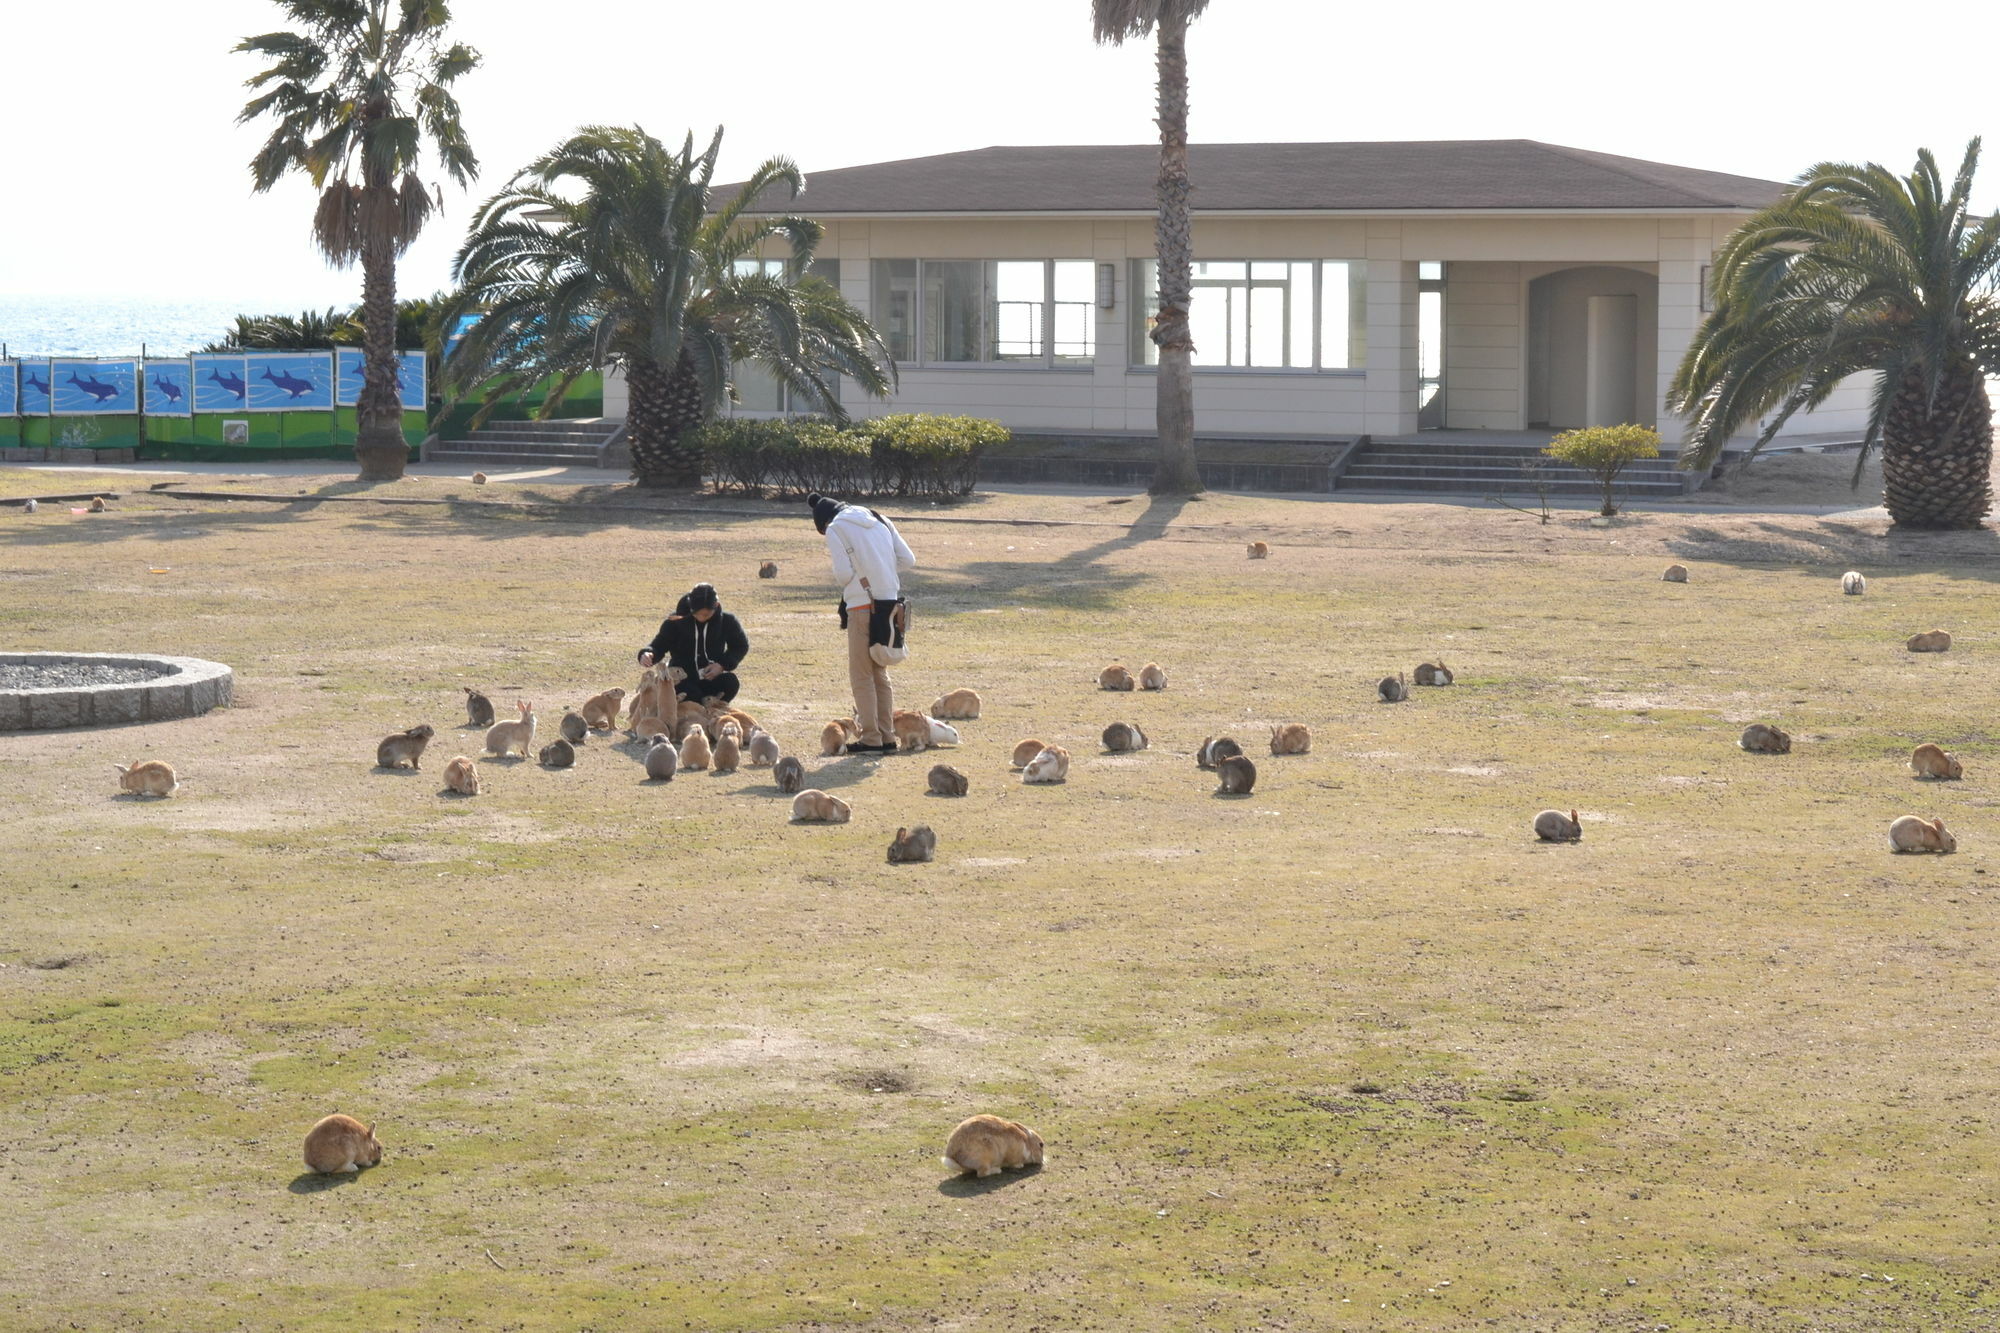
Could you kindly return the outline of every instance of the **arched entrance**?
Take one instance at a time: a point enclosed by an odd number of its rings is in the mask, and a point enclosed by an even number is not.
[[[1655,274],[1620,266],[1596,265],[1557,269],[1529,282],[1527,425],[1555,429],[1627,423],[1657,426],[1658,280]]]

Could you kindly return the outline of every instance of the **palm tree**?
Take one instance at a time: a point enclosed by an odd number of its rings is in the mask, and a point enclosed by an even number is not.
[[[710,419],[732,394],[731,378],[738,363],[760,364],[796,397],[843,421],[837,377],[847,375],[873,396],[886,396],[895,385],[893,362],[877,333],[829,282],[807,274],[824,229],[798,215],[745,216],[764,191],[783,185],[796,198],[805,182],[792,162],[774,157],[761,165],[735,196],[711,212],[710,187],[723,131],[697,156],[691,134],[678,154],[639,128],[588,126],[525,168],[480,209],[453,266],[459,289],[440,316],[445,329],[471,311],[480,315],[446,365],[446,378],[455,398],[482,389],[487,403],[549,377],[542,415],[552,414],[576,377],[599,366],[623,369],[630,395],[627,428],[635,479],[643,486],[699,486],[705,459],[681,437]],[[790,264],[777,274],[755,258],[765,241],[782,241]]]
[[[307,175],[320,193],[313,228],[315,241],[330,263],[362,265],[363,387],[358,399],[356,454],[362,480],[400,479],[408,458],[396,377],[395,260],[406,250],[440,202],[440,193],[417,174],[427,139],[448,174],[463,187],[477,174],[477,160],[463,132],[450,84],[480,63],[472,48],[443,40],[450,15],[448,0],[278,0],[295,29],[246,38],[233,49],[269,57],[274,62],[247,83],[261,92],[238,115],[239,125],[271,112],[277,123],[251,164],[255,192],[265,192],[295,169]]]
[[[1912,175],[1901,179],[1879,164],[1823,163],[1804,173],[1782,200],[1754,214],[1722,244],[1714,264],[1713,313],[1705,318],[1672,383],[1668,406],[1691,417],[1682,465],[1706,469],[1738,430],[1770,412],[1753,454],[1796,412],[1818,406],[1847,376],[1877,375],[1861,460],[1880,442],[1887,504],[1893,523],[1910,528],[1976,528],[1989,509],[1993,422],[1984,379],[2000,374],[2000,214],[1974,219],[1968,208],[1981,143],[1975,137],[1948,189],[1929,150],[1921,150]]]
[[[1188,23],[1206,9],[1208,0],[1091,0],[1094,35],[1099,43],[1121,44],[1128,38],[1157,34],[1157,121],[1161,137],[1161,163],[1157,183],[1156,249],[1159,289],[1158,315],[1151,337],[1159,348],[1156,419],[1161,458],[1150,490],[1153,494],[1189,495],[1203,490],[1194,454],[1193,343],[1188,314],[1192,288],[1192,240],[1187,163],[1188,84],[1185,39]]]

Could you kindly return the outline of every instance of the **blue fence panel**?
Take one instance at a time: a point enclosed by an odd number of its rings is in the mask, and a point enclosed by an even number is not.
[[[194,393],[194,410],[202,413],[246,411],[248,407],[247,357],[239,355],[198,355],[191,358]]]
[[[397,371],[399,395],[402,407],[408,411],[421,411],[427,408],[427,355],[420,351],[398,352]],[[338,379],[337,404],[344,407],[357,405],[363,378],[363,353],[359,348],[341,348],[336,350]]]
[[[18,363],[11,361],[0,361],[0,417],[13,417],[19,415],[19,382]]]
[[[50,390],[50,362],[46,359],[20,361],[20,376],[21,392],[19,410],[22,416],[46,416],[50,414],[51,395]]]
[[[250,411],[331,410],[334,404],[332,357],[327,353],[251,353],[246,356]]]
[[[138,410],[137,360],[65,360],[51,362],[52,411],[54,415],[136,414]]]
[[[191,416],[193,411],[191,362],[184,358],[164,361],[149,360],[143,363],[144,384],[144,412],[150,416]]]

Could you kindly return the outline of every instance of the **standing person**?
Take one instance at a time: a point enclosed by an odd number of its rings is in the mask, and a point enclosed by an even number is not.
[[[848,753],[887,753],[897,749],[893,734],[893,688],[886,668],[870,653],[871,627],[877,616],[888,617],[900,593],[900,571],[915,567],[915,557],[893,524],[874,510],[814,494],[808,497],[815,527],[826,537],[834,578],[842,584],[842,605],[846,614],[848,668],[860,738],[846,747]]]
[[[738,618],[721,608],[718,594],[710,583],[698,583],[680,600],[674,613],[665,619],[653,641],[637,655],[642,668],[664,659],[681,671],[684,677],[675,685],[676,696],[704,705],[717,698],[725,703],[735,699],[741,685],[734,671],[751,647]]]

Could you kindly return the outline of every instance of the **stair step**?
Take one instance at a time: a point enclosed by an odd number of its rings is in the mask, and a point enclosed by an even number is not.
[[[1484,482],[1466,478],[1417,475],[1376,475],[1356,477],[1350,473],[1339,480],[1338,489],[1345,491],[1428,491],[1475,494],[1509,493],[1519,495],[1532,495],[1536,489],[1517,478],[1504,478]],[[1665,498],[1682,496],[1684,490],[1679,483],[1642,483],[1630,485],[1621,482],[1613,490],[1618,495]],[[1591,481],[1552,481],[1545,486],[1551,496],[1600,496],[1603,488]]]

